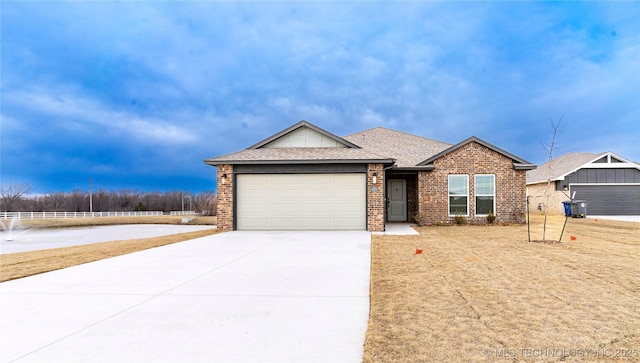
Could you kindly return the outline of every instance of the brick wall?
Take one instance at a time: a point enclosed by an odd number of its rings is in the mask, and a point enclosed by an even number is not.
[[[217,188],[218,192],[217,199],[217,228],[222,231],[229,231],[233,230],[233,187],[234,183],[233,170],[233,165],[217,165]],[[226,173],[226,181],[224,185],[222,183],[222,176]]]
[[[367,230],[372,232],[377,231],[384,231],[384,214],[385,210],[384,201],[384,192],[385,184],[383,164],[368,164],[367,181]],[[373,182],[373,174],[376,173],[377,177],[376,185]]]
[[[418,204],[417,181],[417,177],[413,176],[406,179],[407,187],[407,193],[408,213],[407,218],[408,222],[414,222],[418,213]]]
[[[546,182],[527,186],[529,198],[529,211],[532,213],[543,213],[546,208],[549,214],[555,214],[564,215],[564,208],[562,202],[570,199],[567,191],[565,195],[562,191],[556,191],[555,182],[552,182],[547,193],[546,194],[547,186]],[[541,204],[541,210],[538,210],[538,204]],[[549,198],[547,200],[547,194]]]
[[[454,218],[448,216],[448,174],[466,174],[469,178],[469,216],[465,218],[470,223],[486,223],[486,216],[475,217],[474,174],[495,174],[496,222],[512,222],[523,223],[525,219],[526,187],[526,170],[514,170],[512,160],[498,153],[475,142],[471,142],[434,161],[435,170],[431,171],[421,171],[418,176],[418,214],[417,223],[422,224],[450,224],[454,222]]]

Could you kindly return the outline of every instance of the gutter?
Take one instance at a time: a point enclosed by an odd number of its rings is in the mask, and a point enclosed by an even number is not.
[[[310,160],[218,160],[212,161],[208,160],[204,160],[205,164],[213,166],[220,165],[254,165],[259,164],[270,165],[293,164],[371,164],[375,163],[388,164],[394,165],[395,161],[394,159],[332,159],[321,160]]]

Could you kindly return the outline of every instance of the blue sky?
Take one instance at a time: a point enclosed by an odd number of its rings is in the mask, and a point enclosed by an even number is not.
[[[640,1],[538,2],[378,2],[276,2],[151,1],[39,2],[1,1],[1,183],[23,182],[31,184],[37,192],[88,190],[90,177],[94,188],[114,189],[199,191],[214,188],[215,168],[203,164],[203,159],[241,150],[303,119],[341,136],[379,126],[453,143],[474,135],[534,163],[543,163],[547,157],[544,146],[551,141],[551,121],[563,119],[558,137],[558,153],[610,151],[640,162]]]

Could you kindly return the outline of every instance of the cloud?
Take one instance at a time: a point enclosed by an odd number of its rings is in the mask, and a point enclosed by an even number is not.
[[[598,152],[615,139],[630,159],[640,159],[632,131],[640,122],[640,70],[639,10],[636,3],[617,2],[183,2],[30,2],[2,4],[2,89],[3,145],[14,145],[13,150],[37,149],[39,153],[26,156],[9,151],[2,162],[17,165],[26,158],[47,162],[52,170],[65,165],[107,173],[126,169],[152,179],[155,172],[163,176],[181,173],[209,179],[211,170],[202,163],[202,159],[240,150],[304,118],[340,136],[378,125],[453,143],[475,135],[533,162],[541,162],[540,143],[550,134],[549,120],[564,117],[562,140],[578,151]]]
[[[110,109],[97,100],[86,97],[72,91],[56,89],[50,86],[46,91],[38,89],[10,91],[3,93],[4,100],[10,108],[21,108],[27,110],[31,113],[46,115],[51,119],[65,120],[62,125],[68,132],[89,132],[94,133],[94,137],[100,138],[105,135],[118,135],[125,139],[131,139],[135,142],[170,145],[188,143],[196,140],[196,135],[189,129],[175,124],[168,120],[163,120],[155,118],[144,118],[127,111]],[[98,129],[100,133],[96,133]]]

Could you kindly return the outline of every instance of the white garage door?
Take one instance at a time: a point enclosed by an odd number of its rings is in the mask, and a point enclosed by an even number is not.
[[[349,173],[347,174],[242,174],[237,176],[237,230],[366,230],[366,175],[362,173]]]

